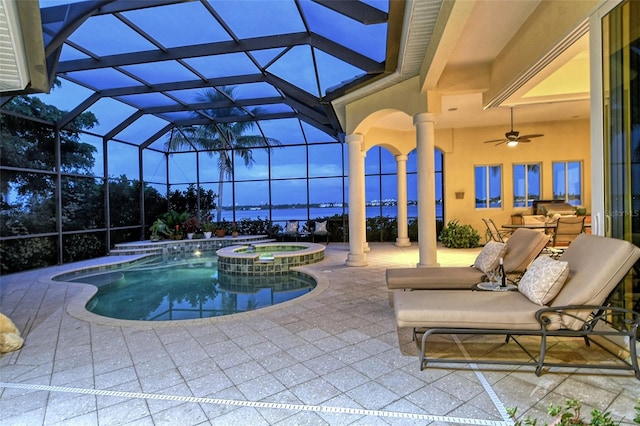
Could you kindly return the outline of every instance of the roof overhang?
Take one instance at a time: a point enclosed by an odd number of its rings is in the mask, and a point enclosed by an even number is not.
[[[49,88],[46,67],[39,3],[35,1],[0,0],[0,92],[4,95],[10,95],[15,92],[27,93],[48,92]]]

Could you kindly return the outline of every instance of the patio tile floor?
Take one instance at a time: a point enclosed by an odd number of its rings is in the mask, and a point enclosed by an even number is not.
[[[367,267],[345,267],[348,245],[331,243],[327,248],[325,261],[302,268],[317,278],[318,288],[302,298],[270,308],[222,318],[154,323],[108,320],[84,312],[82,305],[88,299],[87,286],[50,281],[52,275],[84,265],[123,260],[111,257],[0,277],[0,311],[11,317],[26,338],[23,349],[0,357],[0,425],[64,424],[69,425],[249,424],[254,425],[386,425],[445,424],[512,425],[504,407],[519,407],[518,412],[550,421],[545,411],[549,403],[562,404],[569,397],[583,400],[585,414],[593,408],[609,411],[624,424],[633,424],[634,406],[640,394],[640,383],[631,373],[602,370],[572,371],[555,368],[539,377],[528,367],[450,365],[420,371],[409,330],[397,330],[384,279],[385,268],[417,265],[417,246],[401,248],[387,243],[371,243]],[[441,265],[470,265],[479,251],[439,249],[438,260]],[[585,349],[580,342],[569,343],[566,352],[599,359],[596,348]],[[458,341],[442,338],[444,347],[473,346],[483,339],[476,336]]]

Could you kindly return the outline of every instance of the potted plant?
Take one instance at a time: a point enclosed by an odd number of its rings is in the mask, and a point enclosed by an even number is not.
[[[187,239],[192,239],[194,234],[197,232],[200,226],[200,222],[198,218],[196,217],[191,217],[189,218],[183,222],[182,227],[183,231],[187,234]]]
[[[151,225],[150,229],[151,233],[151,238],[150,236],[151,241],[159,241],[162,239],[162,235],[168,235],[168,228],[166,223],[162,219],[158,219]]]
[[[212,234],[212,233],[215,229],[215,225],[210,221],[205,221],[203,224],[204,237],[207,239],[211,238]]]
[[[226,232],[226,231],[223,225],[222,224],[218,224],[216,227],[216,235],[218,238],[222,238],[225,236]]]
[[[232,237],[234,238],[238,236],[238,230],[235,220],[231,225],[231,229]]]
[[[173,240],[181,240],[183,236],[183,233],[181,229],[180,230],[180,225],[175,225],[175,227],[169,230],[169,238]]]

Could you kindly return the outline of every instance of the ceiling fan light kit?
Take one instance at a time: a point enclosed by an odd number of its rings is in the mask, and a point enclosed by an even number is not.
[[[530,142],[530,139],[545,136],[542,134],[531,134],[527,135],[519,136],[519,131],[513,131],[513,108],[511,108],[511,130],[505,133],[505,138],[485,141],[484,143],[495,143],[495,146],[505,143],[508,147],[513,147],[517,146],[521,142],[526,143]]]

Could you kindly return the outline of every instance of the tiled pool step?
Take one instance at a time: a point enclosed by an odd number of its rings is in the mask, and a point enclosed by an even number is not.
[[[114,256],[136,255],[143,254],[163,254],[163,247],[154,247],[132,248],[116,248],[110,250],[109,256]]]
[[[248,236],[243,235],[236,237],[231,237],[202,239],[164,240],[156,242],[146,241],[131,242],[116,244],[114,248],[110,252],[110,256],[149,254],[164,254],[173,253],[177,254],[193,252],[195,250],[214,251],[224,247],[235,245],[257,244],[260,243],[273,242],[273,239],[268,239],[266,235],[258,235]]]

